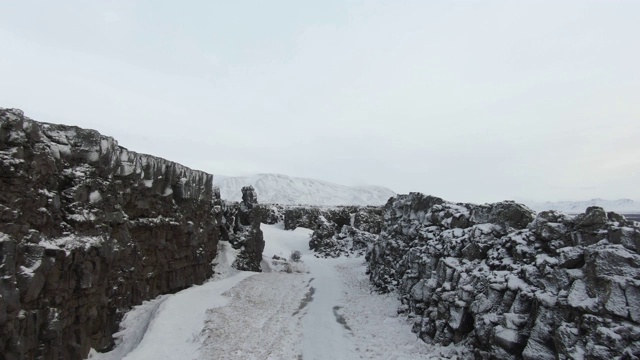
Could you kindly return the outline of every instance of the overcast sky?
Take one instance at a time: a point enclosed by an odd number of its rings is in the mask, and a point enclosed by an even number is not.
[[[0,1],[0,107],[19,107],[36,120],[97,129],[132,150],[157,155],[213,174],[240,175],[268,172],[321,179],[344,184],[371,184],[387,186],[397,192],[419,191],[457,201],[483,202],[506,199],[569,200],[596,198],[640,198],[640,0],[560,1],[237,1],[81,0],[49,1]]]

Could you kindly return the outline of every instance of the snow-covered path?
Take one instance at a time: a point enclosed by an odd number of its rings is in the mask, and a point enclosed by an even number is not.
[[[411,326],[406,319],[397,315],[398,301],[394,295],[372,294],[366,275],[363,258],[318,259],[308,248],[309,230],[283,231],[280,225],[262,225],[266,244],[264,265],[266,272],[257,274],[243,272],[231,273],[229,277],[185,290],[174,295],[167,295],[134,309],[123,322],[125,339],[113,352],[97,355],[98,360],[119,359],[126,355],[126,359],[363,359],[420,359],[455,358],[455,349],[431,347],[420,340],[410,331]],[[295,249],[302,253],[301,264],[294,263],[298,272],[287,273],[270,270],[269,263],[274,254],[287,259]],[[227,267],[231,260],[222,256],[220,268]]]
[[[314,260],[303,255],[303,260],[308,264],[313,280],[311,285],[314,289],[313,299],[308,305],[308,309],[303,319],[303,352],[304,359],[341,359],[358,358],[349,325],[342,322],[339,312],[345,305],[340,301],[344,291],[343,284],[335,280],[339,279],[334,262]]]

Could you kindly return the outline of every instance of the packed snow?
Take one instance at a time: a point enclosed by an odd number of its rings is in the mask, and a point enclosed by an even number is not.
[[[399,302],[393,294],[379,295],[373,292],[365,273],[364,258],[347,258],[327,259],[317,258],[308,248],[310,230],[301,228],[291,231],[284,231],[281,224],[267,225],[262,224],[266,244],[263,261],[263,273],[241,272],[230,268],[236,253],[227,243],[221,242],[221,250],[216,260],[216,276],[205,284],[187,289],[173,295],[165,295],[136,307],[126,315],[117,334],[115,349],[107,353],[91,353],[92,360],[130,359],[410,359],[460,359],[461,349],[428,345],[411,332],[411,325],[408,319],[397,314]],[[291,254],[296,250],[301,253],[299,262],[291,261]],[[281,265],[283,261],[295,265],[284,271]]]
[[[318,180],[294,177],[277,174],[259,174],[254,176],[240,177],[227,177],[218,175],[214,176],[214,185],[219,188],[222,199],[232,201],[241,201],[241,187],[250,185],[254,187],[261,203],[275,203],[287,205],[315,205],[324,206],[347,205],[384,205],[389,198],[396,195],[393,191],[385,187],[373,186],[346,186]]]

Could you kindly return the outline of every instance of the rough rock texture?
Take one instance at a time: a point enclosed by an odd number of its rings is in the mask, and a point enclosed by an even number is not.
[[[216,255],[218,232],[213,214],[212,176],[156,157],[135,153],[119,146],[115,140],[93,131],[68,126],[39,123],[26,118],[20,110],[0,109],[0,357],[7,359],[79,359],[85,357],[91,347],[104,351],[112,345],[112,336],[124,312],[133,306],[160,294],[174,292],[204,281],[212,274],[211,262]]]
[[[291,229],[299,226],[313,229],[309,244],[311,250],[314,250],[319,257],[360,256],[364,255],[367,249],[380,232],[382,224],[382,208],[370,206],[365,207],[351,206],[333,208],[311,207],[296,207],[288,208],[285,212],[285,229]]]
[[[362,230],[378,234],[382,223],[382,207],[370,206],[345,206],[331,207],[309,206],[286,206],[284,209],[284,224],[285,230],[293,230],[298,227],[302,227],[310,229],[314,229],[321,223],[320,216],[334,223],[338,226],[338,231],[344,225],[354,226]]]
[[[265,247],[265,243],[262,232],[260,228],[261,216],[265,210],[257,203],[257,196],[252,186],[242,188],[243,200],[241,203],[229,203],[223,200],[215,209],[217,214],[219,227],[222,239],[228,241],[234,249],[241,249],[233,265],[236,269],[240,270],[261,272],[262,253]]]
[[[284,218],[285,206],[280,205],[276,204],[258,204],[258,217],[260,218],[260,222],[262,223],[271,225],[279,223],[284,222]]]
[[[457,343],[469,345],[474,350],[476,359],[639,359],[640,352],[640,230],[622,216],[593,207],[574,218],[552,211],[536,215],[523,206],[509,201],[488,205],[453,204],[434,197],[413,193],[392,198],[385,207],[383,230],[368,255],[370,279],[382,291],[398,290],[403,304],[399,310],[414,318],[414,330],[425,341],[443,344]]]
[[[344,225],[340,228],[334,223],[326,220],[322,215],[319,220],[320,224],[312,234],[309,243],[310,249],[316,251],[316,257],[320,257],[359,256],[364,256],[367,250],[374,242],[379,235],[370,233],[348,225]]]
[[[321,213],[322,208],[313,206],[309,207],[296,206],[292,206],[284,210],[284,230],[293,230],[300,227],[311,229],[315,229],[317,225],[319,217]]]

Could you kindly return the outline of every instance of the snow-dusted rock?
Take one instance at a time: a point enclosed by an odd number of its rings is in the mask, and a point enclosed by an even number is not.
[[[572,217],[553,211],[542,212],[536,216],[524,206],[511,202],[483,205],[449,203],[441,199],[416,193],[393,198],[385,205],[383,230],[368,254],[370,279],[380,291],[398,290],[404,305],[399,311],[414,317],[413,329],[425,341],[443,344],[460,343],[474,347],[477,359],[569,359],[636,358],[640,357],[640,324],[639,320],[640,260],[637,243],[640,238],[640,229],[619,215],[605,212],[599,207],[591,207],[583,214]]]
[[[258,214],[261,223],[267,224],[271,225],[284,222],[284,215],[285,209],[282,205],[272,204],[260,204]]]
[[[243,201],[239,203],[221,201],[217,208],[219,229],[223,240],[229,241],[233,248],[241,250],[232,267],[240,270],[261,272],[262,251],[264,250],[265,244],[262,231],[260,229],[261,216],[266,212],[258,203],[257,196],[253,187],[247,186],[242,189]]]
[[[379,233],[382,225],[382,208],[377,206],[340,206],[332,207],[310,206],[284,206],[284,226],[286,230],[292,230],[298,227],[302,227],[310,229],[314,229],[321,223],[320,218],[322,215],[325,219],[334,223],[338,226],[338,232],[344,224],[356,227],[361,230],[376,234]]]
[[[253,186],[248,185],[250,186],[246,186],[241,189],[242,195],[242,202],[244,205],[250,209],[254,207],[253,206],[258,204],[257,195],[257,194]]]
[[[348,225],[344,225],[340,228],[334,223],[327,220],[321,216],[320,223],[316,229],[312,234],[309,243],[310,249],[316,252],[318,257],[358,256],[364,256],[367,249],[373,242],[377,238],[378,234],[373,234]]]
[[[216,193],[212,191],[213,176],[163,159],[130,151],[118,145],[116,141],[95,131],[69,126],[40,123],[27,118],[20,110],[0,109],[0,357],[6,359],[80,359],[85,357],[91,347],[100,350],[109,348],[123,312],[135,305],[164,293],[174,292],[204,281],[212,275],[211,262],[216,254],[218,232],[212,212]]]
[[[309,241],[310,249],[315,251],[319,257],[337,257],[341,255],[352,256],[362,256],[381,230],[382,222],[382,208],[371,206],[362,207],[354,206],[330,207],[312,207],[293,206],[286,207],[284,219],[285,229],[292,230],[299,226],[314,230]]]

